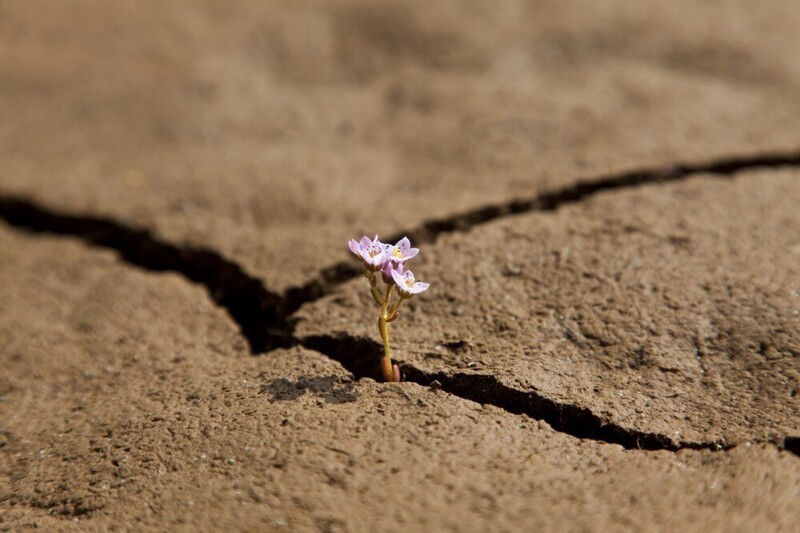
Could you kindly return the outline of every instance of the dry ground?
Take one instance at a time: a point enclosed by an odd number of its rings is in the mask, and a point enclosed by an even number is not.
[[[372,530],[696,529],[797,530],[800,526],[800,25],[797,1],[472,1],[53,1],[0,1],[0,529],[186,529],[367,531]],[[375,381],[380,347],[365,282],[347,256],[346,240],[364,233],[410,237],[424,249],[414,269],[432,288],[408,304],[391,331],[406,382],[391,386]]]

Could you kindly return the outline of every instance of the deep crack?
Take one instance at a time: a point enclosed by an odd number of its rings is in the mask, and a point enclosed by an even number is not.
[[[622,172],[580,181],[570,186],[541,194],[526,200],[517,200],[493,206],[487,206],[460,214],[426,222],[420,228],[398,233],[396,239],[408,234],[418,243],[434,242],[442,233],[469,231],[472,227],[506,216],[533,211],[552,211],[567,205],[579,202],[600,192],[636,187],[640,185],[680,181],[694,175],[707,174],[725,178],[744,171],[771,168],[800,168],[800,151],[770,153],[757,156],[728,157],[705,163],[683,164]]]
[[[205,287],[216,302],[226,309],[239,326],[253,354],[260,354],[277,348],[295,345],[293,313],[303,305],[317,300],[360,273],[353,263],[342,262],[323,269],[315,279],[282,295],[269,291],[259,279],[248,274],[236,263],[209,249],[197,247],[180,247],[157,238],[150,231],[102,217],[80,216],[44,208],[27,199],[11,195],[0,195],[0,216],[9,224],[32,232],[74,236],[89,244],[117,251],[125,262],[152,271],[174,271]],[[406,234],[418,243],[432,243],[442,234],[467,231],[477,226],[505,216],[534,211],[551,211],[583,200],[601,192],[648,184],[684,180],[694,175],[707,174],[728,178],[741,171],[786,167],[800,168],[800,151],[725,158],[702,164],[683,164],[611,174],[526,199],[476,209],[423,223],[420,227],[399,233],[387,240],[396,240]],[[535,393],[513,390],[489,375],[428,373],[407,365],[404,370],[406,380],[426,385],[435,380],[448,392],[463,398],[496,406],[513,413],[522,413],[547,422],[554,428],[577,437],[619,444],[627,448],[674,450],[681,449],[717,449],[731,447],[725,443],[675,443],[664,436],[623,428],[602,419],[587,409],[569,404],[561,404]],[[377,368],[373,355],[381,348],[374,340],[346,337],[320,336],[303,339],[302,345],[321,352],[340,362],[357,377],[376,376]],[[799,437],[785,437],[778,445],[800,457]]]
[[[553,429],[580,438],[621,445],[627,449],[661,450],[698,449],[722,450],[734,446],[724,442],[675,442],[663,435],[649,433],[623,427],[603,419],[587,408],[557,402],[533,391],[527,392],[514,389],[505,385],[492,375],[460,373],[426,372],[401,361],[395,361],[401,365],[403,380],[427,386],[437,381],[443,391],[473,402],[492,405],[514,414],[523,414],[548,423]],[[339,362],[357,378],[370,377],[377,380],[381,379],[375,355],[381,353],[383,347],[375,340],[342,335],[330,336],[310,336],[300,340],[303,346],[321,353]]]
[[[781,447],[785,450],[791,452],[800,458],[800,435],[795,436],[788,436],[784,437]]]
[[[740,444],[722,441],[701,442],[675,441],[661,434],[646,432],[624,427],[602,418],[587,408],[558,402],[533,391],[521,391],[505,385],[492,375],[469,373],[426,372],[395,358],[394,362],[401,366],[403,381],[415,383],[426,387],[434,385],[445,392],[466,400],[494,406],[510,413],[524,415],[546,422],[555,430],[578,438],[619,445],[626,449],[675,451],[684,450],[701,450],[722,451],[731,449]],[[376,361],[383,348],[381,344],[369,338],[341,335],[323,335],[311,336],[300,339],[301,345],[337,361],[357,379],[368,377],[378,381],[383,379]],[[796,436],[756,438],[750,442],[773,445],[800,457],[800,437]]]
[[[576,203],[602,192],[650,184],[680,181],[695,175],[707,174],[727,179],[743,171],[773,168],[800,168],[800,151],[770,153],[754,156],[728,157],[705,163],[681,164],[615,173],[579,182],[570,186],[541,194],[529,199],[514,200],[496,205],[477,208],[469,211],[426,222],[419,227],[399,232],[384,240],[394,242],[407,235],[416,244],[434,243],[441,234],[468,231],[475,227],[506,216],[536,211],[553,211],[567,205]],[[352,262],[341,262],[322,270],[319,276],[310,282],[289,292],[293,300],[313,301],[330,292],[337,286],[359,275],[359,271]]]
[[[0,198],[0,217],[10,224],[33,232],[74,236],[92,245],[117,251],[125,262],[150,271],[174,271],[205,287],[216,303],[226,309],[239,326],[253,353],[259,353],[292,344],[291,329],[286,327],[284,318],[299,308],[300,302],[290,303],[288,299],[267,290],[260,280],[249,275],[237,264],[208,249],[187,247],[183,248],[156,238],[147,230],[136,228],[102,217],[78,216],[45,209],[23,199],[8,196]]]

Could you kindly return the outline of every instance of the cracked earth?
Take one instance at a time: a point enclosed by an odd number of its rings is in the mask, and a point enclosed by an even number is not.
[[[800,7],[790,0],[756,6],[746,2],[545,2],[286,2],[74,2],[37,8],[31,2],[0,1],[0,483],[0,529],[397,530],[797,529],[800,525],[800,106]],[[378,380],[379,339],[366,285],[346,249],[346,239],[376,232],[388,240],[408,234],[422,249],[415,271],[433,287],[410,302],[393,328],[393,345],[405,382],[385,385]]]

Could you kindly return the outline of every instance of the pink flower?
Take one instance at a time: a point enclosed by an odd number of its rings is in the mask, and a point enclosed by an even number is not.
[[[396,270],[392,270],[392,276],[393,280],[398,287],[398,291],[403,298],[407,298],[425,291],[429,287],[428,283],[416,281],[411,270],[406,270],[405,272],[401,273]]]
[[[419,249],[411,247],[410,240],[406,237],[404,237],[394,245],[386,245],[387,259],[388,259],[397,263],[402,263],[414,257],[419,253]]]
[[[418,248],[412,248],[408,238],[404,237],[394,245],[379,242],[377,234],[373,240],[364,235],[360,241],[349,240],[348,245],[350,250],[362,264],[364,269],[363,273],[370,284],[371,295],[376,305],[381,308],[378,324],[380,333],[384,346],[384,356],[380,359],[384,378],[388,382],[399,382],[401,378],[399,367],[392,364],[391,359],[388,332],[388,324],[399,317],[399,308],[403,301],[428,289],[430,284],[416,281],[412,272],[404,268],[404,263],[419,253]],[[381,272],[381,277],[387,285],[383,290],[377,286],[377,271]],[[394,289],[395,285],[397,288],[396,295]]]
[[[388,285],[393,284],[393,273],[396,272],[402,275],[404,271],[403,263],[396,263],[392,261],[387,259],[384,263],[381,269],[381,273],[383,281]]]
[[[351,239],[348,243],[349,248],[365,266],[368,270],[375,271],[380,270],[387,258],[387,254],[386,245],[378,240],[377,234],[374,239],[370,240],[367,236],[363,236],[359,242]]]

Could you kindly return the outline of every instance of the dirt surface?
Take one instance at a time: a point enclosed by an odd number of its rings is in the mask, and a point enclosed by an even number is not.
[[[424,530],[797,530],[800,526],[800,266],[800,5],[794,0],[767,2],[449,2],[297,1],[61,2],[0,2],[0,530]],[[374,307],[344,244],[363,233],[412,237],[423,249],[414,269],[432,288],[405,306],[391,336],[406,383],[377,383],[379,348]]]
[[[203,292],[173,274],[152,275],[120,265],[109,253],[94,251],[68,240],[20,235],[2,230],[2,276],[18,282],[2,286],[3,398],[0,409],[3,421],[3,525],[53,527],[189,528],[390,530],[410,525],[434,529],[515,529],[573,524],[577,529],[627,525],[678,527],[713,510],[708,526],[791,526],[800,494],[800,460],[767,446],[742,446],[730,451],[644,452],[572,437],[533,419],[410,383],[387,387],[367,379],[355,383],[348,372],[325,356],[304,349],[278,350],[257,359],[249,355],[229,318],[209,304]]]
[[[420,258],[418,267],[435,288],[410,303],[394,334],[397,358],[428,374],[442,373],[448,381],[490,375],[508,391],[532,392],[559,405],[586,407],[604,424],[657,436],[674,445],[731,444],[754,440],[780,440],[800,427],[800,223],[798,212],[800,171],[745,173],[726,180],[701,176],[684,182],[598,195],[590,200],[552,212],[512,216],[478,227],[467,233],[444,236]],[[369,300],[365,279],[357,279],[299,312],[298,336],[341,358],[334,340],[351,337],[374,338],[375,307]],[[380,354],[378,340],[371,352]]]

